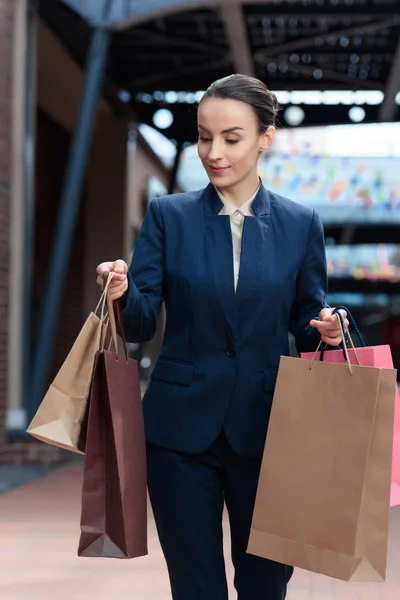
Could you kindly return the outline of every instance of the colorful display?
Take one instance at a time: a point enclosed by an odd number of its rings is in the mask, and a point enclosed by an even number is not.
[[[400,282],[400,245],[394,245],[382,244],[374,245],[350,245],[327,246],[326,250],[328,271],[329,277],[340,278],[351,278],[359,280]]]
[[[400,181],[399,158],[368,158],[282,155],[272,155],[261,162],[261,176],[271,190],[309,206],[317,209],[324,223],[394,222],[400,222]]]

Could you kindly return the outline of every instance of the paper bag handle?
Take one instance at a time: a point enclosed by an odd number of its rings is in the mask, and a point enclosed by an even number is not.
[[[112,271],[108,276],[101,295],[98,303],[94,312],[96,316],[98,312],[101,305],[101,312],[100,317],[99,317],[101,321],[104,321],[106,315],[105,312],[105,308],[107,295],[110,283],[112,279],[113,275]]]
[[[345,327],[343,318],[338,309],[342,307],[337,307],[333,313],[338,315],[338,320],[341,332],[344,353],[349,369],[350,373],[353,374],[352,368],[348,352],[348,348],[346,340],[345,333],[346,333],[349,339],[357,361],[358,365],[361,366],[359,358],[350,333]],[[313,356],[312,361],[310,368],[311,369],[315,361],[316,356],[322,344],[322,337]]]
[[[110,273],[106,284],[107,288],[106,298],[107,300],[108,314],[111,331],[112,338],[115,350],[116,358],[119,358],[117,331],[115,316],[115,311],[117,314],[118,324],[123,344],[123,347],[126,361],[128,362],[128,353],[126,340],[124,332],[123,325],[121,310],[120,305],[118,301],[113,302],[110,295],[109,290],[107,285],[111,279],[114,273]]]

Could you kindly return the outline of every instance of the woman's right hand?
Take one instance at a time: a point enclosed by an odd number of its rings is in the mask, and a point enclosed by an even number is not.
[[[103,290],[109,274],[112,271],[114,274],[110,282],[109,288],[110,296],[113,301],[122,297],[128,289],[128,279],[127,275],[128,271],[128,266],[125,261],[120,259],[113,262],[104,262],[98,265],[96,269],[97,275],[97,282]]]

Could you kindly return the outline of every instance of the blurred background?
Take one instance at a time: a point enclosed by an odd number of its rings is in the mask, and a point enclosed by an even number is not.
[[[71,453],[32,440],[24,431],[90,311],[95,308],[99,295],[94,268],[101,261],[123,258],[129,263],[148,204],[153,198],[167,193],[199,189],[208,183],[196,153],[196,105],[212,80],[237,72],[259,77],[276,93],[282,107],[275,146],[260,162],[260,174],[267,188],[318,210],[324,223],[329,276],[329,304],[344,304],[351,309],[368,345],[390,344],[396,368],[400,366],[400,1],[396,0],[60,0],[0,0],[0,494],[70,461]],[[163,327],[163,315],[155,341],[130,347],[131,355],[138,359],[144,388],[158,353]],[[21,598],[9,589],[3,599]],[[37,598],[47,598],[42,588]]]
[[[276,93],[282,107],[276,144],[260,161],[260,174],[267,188],[318,210],[324,222],[329,275],[329,302],[350,307],[369,345],[390,343],[396,367],[400,364],[400,3],[396,0],[303,0],[264,2],[193,2],[188,1],[68,0],[0,0],[0,69],[1,268],[0,291],[0,447],[2,464],[48,464],[65,459],[65,453],[27,438],[24,432],[42,397],[74,341],[88,313],[97,305],[98,293],[94,269],[99,262],[120,257],[129,263],[150,199],[169,192],[201,189],[208,181],[196,153],[196,104],[212,80],[238,71],[261,78]],[[153,343],[131,346],[132,355],[139,359],[142,381],[145,386],[159,348],[163,322]]]

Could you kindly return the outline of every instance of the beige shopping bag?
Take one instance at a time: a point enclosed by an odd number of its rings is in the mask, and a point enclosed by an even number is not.
[[[107,347],[110,336],[105,310],[106,293],[111,276],[108,280],[95,312],[90,313],[69,353],[47,392],[27,430],[29,434],[46,443],[78,453],[83,454],[85,449],[87,406],[96,353],[102,345]]]
[[[396,376],[396,370],[345,364],[338,364],[286,357],[281,357],[269,427],[262,464],[248,548],[249,553],[279,562],[347,581],[377,582],[385,580],[387,554]]]

